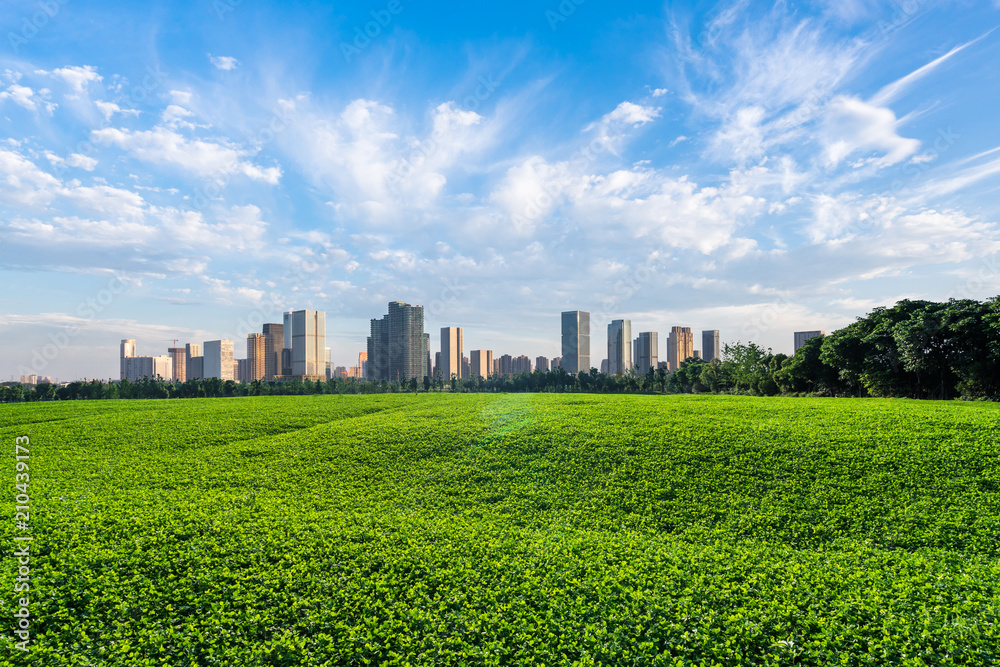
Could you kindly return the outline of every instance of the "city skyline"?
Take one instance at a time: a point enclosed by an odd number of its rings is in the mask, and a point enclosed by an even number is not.
[[[142,348],[164,354],[170,340],[242,340],[290,308],[331,312],[326,340],[339,366],[354,367],[372,315],[392,299],[425,305],[425,331],[462,325],[473,348],[554,358],[550,313],[578,309],[593,316],[591,367],[601,362],[606,322],[629,316],[635,331],[666,331],[678,324],[791,354],[790,332],[839,329],[875,307],[905,299],[987,298],[1000,292],[999,130],[990,112],[1000,103],[1000,31],[996,2],[954,8],[930,3],[704,4],[636,2],[629,9],[586,2],[564,16],[560,7],[518,2],[499,7],[408,5],[357,53],[343,48],[371,18],[370,7],[229,3],[153,3],[139,8],[104,2],[66,3],[40,28],[30,23],[39,6],[16,0],[5,11],[7,42],[0,65],[0,272],[13,289],[0,300],[0,376],[111,377],[119,339],[135,339]]]

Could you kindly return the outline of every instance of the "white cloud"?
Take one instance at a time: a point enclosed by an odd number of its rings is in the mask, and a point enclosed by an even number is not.
[[[104,116],[106,120],[110,120],[115,113],[119,113],[123,115],[127,115],[138,116],[141,112],[137,109],[123,109],[118,105],[112,102],[102,101],[96,101],[95,105]]]
[[[196,175],[205,176],[241,172],[254,180],[275,184],[281,179],[281,168],[261,168],[244,159],[251,153],[231,145],[186,138],[166,128],[157,127],[147,131],[133,131],[110,128],[92,131],[92,138],[97,142],[117,145],[138,159],[152,163],[177,165]]]
[[[0,201],[34,207],[46,204],[53,199],[60,184],[59,180],[50,174],[41,170],[33,163],[18,153],[8,150],[0,149]]]
[[[882,157],[865,160],[881,167],[896,164],[914,155],[920,149],[921,141],[899,136],[897,132],[898,122],[894,113],[889,109],[876,107],[857,98],[838,95],[829,106],[824,124],[822,140],[828,165],[836,166],[849,156],[859,151],[863,152],[878,151],[884,153]]]
[[[13,84],[4,91],[0,93],[0,100],[9,99],[20,106],[31,111],[37,110],[37,105],[34,99],[34,91],[29,87]]]
[[[63,158],[49,151],[45,151],[45,156],[54,165],[78,168],[88,171],[93,171],[96,167],[98,163],[97,159],[92,157],[77,153],[71,154],[69,158]]]
[[[214,57],[209,54],[209,58],[212,64],[218,69],[228,71],[235,69],[239,64],[239,62],[235,57],[225,56]]]
[[[178,105],[171,104],[162,112],[161,117],[162,122],[169,126],[174,128],[183,127],[194,129],[195,125],[183,119],[193,117],[194,113]]]
[[[868,102],[874,106],[886,106],[895,101],[920,80],[928,75],[958,53],[981,40],[985,35],[954,48],[945,54],[879,90]]]
[[[83,95],[90,83],[103,81],[103,77],[97,73],[96,67],[90,66],[69,66],[48,71],[42,70],[35,70],[35,74],[42,75],[46,75],[64,81],[77,96]]]

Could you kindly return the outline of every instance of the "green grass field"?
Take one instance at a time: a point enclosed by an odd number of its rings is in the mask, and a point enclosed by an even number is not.
[[[5,487],[0,611],[9,637],[14,617],[14,437],[30,436],[32,647],[27,654],[5,647],[0,664],[65,665],[672,665],[676,664],[983,665],[1000,661],[1000,405],[901,401],[675,396],[421,394],[19,404],[0,406]]]

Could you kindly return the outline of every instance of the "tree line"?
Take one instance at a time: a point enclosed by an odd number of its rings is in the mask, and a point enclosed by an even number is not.
[[[190,379],[182,383],[147,378],[137,382],[81,381],[60,387],[44,383],[27,390],[19,385],[0,386],[0,402],[47,400],[185,398],[273,395],[395,393],[424,391],[483,392],[690,393],[735,393],[757,395],[795,395],[1000,400],[1000,296],[984,302],[952,299],[945,303],[904,299],[892,307],[880,307],[841,330],[808,340],[793,356],[775,354],[753,342],[725,344],[722,358],[708,362],[693,357],[683,361],[673,374],[662,368],[611,376],[590,368],[589,373],[571,374],[562,369],[466,379],[423,378],[404,381],[377,381],[337,378],[321,381],[300,380],[241,383],[216,379]]]

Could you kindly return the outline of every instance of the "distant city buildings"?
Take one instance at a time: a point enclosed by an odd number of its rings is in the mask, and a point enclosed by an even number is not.
[[[470,353],[470,377],[480,377],[486,379],[493,373],[493,350],[472,350]]]
[[[513,374],[524,373],[532,373],[532,363],[529,357],[524,354],[512,359],[511,366]]]
[[[583,311],[566,311],[561,314],[561,365],[567,372],[575,374],[581,372],[588,373],[591,365],[590,354],[590,313]]]
[[[262,380],[266,377],[267,357],[267,334],[261,333],[253,333],[248,335],[247,342],[246,367],[243,375],[248,379],[241,379],[241,381],[252,382],[256,380]]]
[[[701,351],[703,360],[710,361],[721,358],[720,339],[719,330],[706,330],[702,332],[702,346]]]
[[[550,366],[548,358],[544,356],[537,356],[535,362],[535,366],[536,370],[544,372],[548,372],[550,370]]]
[[[285,336],[284,329],[284,325],[276,323],[265,323],[262,328],[265,344],[265,348],[264,352],[265,358],[264,379],[270,381],[282,374],[282,366],[281,351],[285,348],[284,341]]]
[[[204,358],[203,377],[208,378],[217,378],[223,380],[236,380],[234,369],[234,342],[230,340],[217,340],[204,342]]]
[[[440,331],[440,338],[441,350],[440,354],[441,374],[444,380],[450,380],[453,376],[461,380],[463,376],[461,364],[463,359],[463,329],[458,327],[443,327]]]
[[[608,367],[606,372],[611,375],[625,374],[633,367],[632,356],[632,349],[631,322],[627,319],[619,319],[611,322],[608,326],[607,342],[608,348]]]
[[[407,380],[413,378],[421,379],[429,374],[428,361],[429,352],[428,347],[429,337],[424,334],[424,314],[422,306],[413,306],[400,302],[391,302],[388,306],[388,312],[381,320],[371,319],[371,334],[368,339],[368,350],[369,380]]]
[[[693,356],[693,335],[691,329],[688,327],[675,326],[671,328],[668,340],[667,359],[669,371],[674,371],[678,370],[681,362]]]
[[[172,376],[171,380],[175,382],[182,382],[186,381],[186,348],[172,347],[168,349],[168,354],[171,358],[172,364]]]
[[[634,341],[634,360],[636,371],[639,375],[645,375],[651,367],[654,369],[658,367],[658,332],[640,332],[638,336]]]
[[[797,352],[809,339],[821,336],[825,336],[827,332],[820,330],[808,331],[794,332],[794,352]]]
[[[514,372],[513,357],[508,354],[503,354],[498,361],[499,366],[498,371],[498,375],[508,376],[512,376]]]

